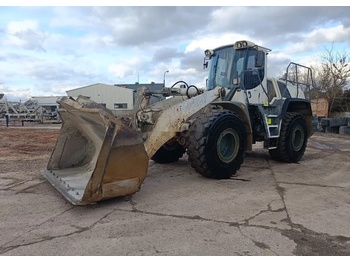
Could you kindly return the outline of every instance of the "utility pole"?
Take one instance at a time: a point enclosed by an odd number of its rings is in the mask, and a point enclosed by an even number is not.
[[[170,72],[168,71],[170,70],[166,70],[164,73],[163,80],[163,87],[165,87],[165,74]]]

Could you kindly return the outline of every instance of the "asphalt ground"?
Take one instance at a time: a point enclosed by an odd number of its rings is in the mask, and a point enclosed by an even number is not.
[[[176,163],[163,165],[150,161],[147,176],[139,191],[131,196],[113,199],[86,206],[73,206],[42,176],[59,130],[55,128],[37,129],[17,127],[10,128],[0,127],[0,237],[0,255],[7,256],[195,256],[350,256],[350,137],[334,134],[316,133],[310,138],[304,158],[298,164],[286,164],[271,160],[267,151],[263,149],[261,144],[256,145],[253,152],[247,152],[244,163],[235,176],[227,180],[216,180],[204,178],[191,168],[185,156]]]

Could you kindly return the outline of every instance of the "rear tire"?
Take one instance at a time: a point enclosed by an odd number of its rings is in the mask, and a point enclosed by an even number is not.
[[[246,134],[244,125],[240,118],[233,112],[226,110],[218,110],[201,114],[191,126],[189,130],[188,145],[187,151],[191,165],[197,172],[208,178],[223,179],[227,179],[234,175],[243,162],[245,154],[246,142]]]
[[[175,141],[171,142],[166,143],[160,148],[157,151],[151,158],[151,159],[157,163],[163,164],[172,163],[177,161],[182,157],[185,152],[185,148]]]
[[[278,141],[277,149],[273,149],[269,150],[270,157],[277,161],[291,163],[295,163],[299,161],[304,155],[308,139],[307,134],[307,128],[305,119],[303,115],[299,113],[288,112],[283,119],[280,134]]]

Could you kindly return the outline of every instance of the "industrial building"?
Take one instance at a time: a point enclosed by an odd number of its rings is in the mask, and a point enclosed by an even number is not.
[[[53,112],[57,110],[58,107],[57,100],[62,97],[60,96],[32,96],[30,100],[26,102],[28,108],[31,103],[31,102],[37,106],[41,106],[42,107],[46,110]]]
[[[133,107],[133,90],[123,87],[98,83],[96,84],[90,85],[70,90],[66,91],[67,95],[74,98],[78,97],[80,95],[86,96],[95,102],[100,104],[109,109],[114,110],[131,110]]]
[[[160,90],[164,87],[164,84],[162,83],[158,83],[152,82],[149,84],[140,84],[137,82],[134,84],[116,84],[113,86],[118,86],[127,88],[131,89],[136,90],[140,87],[146,87],[149,91],[153,91]]]
[[[95,102],[100,104],[111,110],[132,110],[134,105],[135,100],[135,96],[136,90],[140,87],[145,87],[151,91],[163,89],[163,84],[157,83],[153,83],[147,84],[141,84],[137,83],[133,84],[120,84],[110,85],[99,83],[94,84],[66,91],[67,95],[71,97],[76,98],[80,95],[86,96]]]

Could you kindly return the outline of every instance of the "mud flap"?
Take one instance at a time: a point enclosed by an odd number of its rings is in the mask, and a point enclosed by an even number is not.
[[[144,147],[140,132],[135,131],[124,124],[107,109],[84,97],[79,97],[76,101],[64,96],[58,103],[62,106],[59,112],[62,122],[62,128],[46,170],[43,175],[65,198],[75,205],[90,204],[105,199],[130,195],[138,191],[147,174],[149,158]]]

